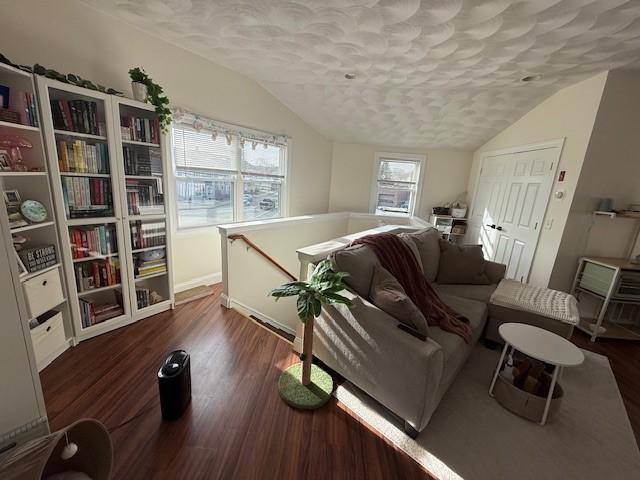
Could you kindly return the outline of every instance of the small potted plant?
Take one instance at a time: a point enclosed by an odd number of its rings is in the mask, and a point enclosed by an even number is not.
[[[154,82],[142,68],[138,67],[129,70],[129,74],[132,81],[132,88],[134,99],[140,101],[149,102],[154,105],[162,130],[166,131],[171,122],[171,111],[169,108],[169,99],[163,93],[163,88]]]
[[[289,367],[281,374],[278,384],[279,392],[282,399],[291,406],[302,409],[315,409],[321,407],[329,400],[333,387],[333,382],[331,376],[316,365],[312,365],[313,349],[313,333],[314,319],[320,315],[323,304],[343,304],[351,307],[352,301],[338,293],[346,288],[343,280],[348,274],[344,272],[335,272],[331,270],[331,264],[329,260],[322,260],[316,267],[308,282],[302,281],[289,282],[273,290],[269,294],[277,299],[284,297],[297,296],[297,314],[304,326],[303,351],[300,357],[303,363],[297,363]]]

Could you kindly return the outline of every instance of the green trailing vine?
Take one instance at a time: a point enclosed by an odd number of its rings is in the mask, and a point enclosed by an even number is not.
[[[76,74],[64,74],[52,69],[49,69],[39,64],[36,64],[32,67],[25,65],[16,64],[10,61],[7,57],[0,53],[0,62],[19,69],[26,72],[39,75],[65,83],[101,92],[107,94],[122,96],[124,94],[117,90],[94,83],[91,81],[83,78]]]
[[[129,75],[132,81],[144,84],[147,88],[147,96],[146,100],[156,107],[155,108],[162,129],[165,133],[171,123],[171,111],[169,107],[169,100],[163,93],[163,88],[154,82],[144,70],[143,68],[137,67],[129,70]]]

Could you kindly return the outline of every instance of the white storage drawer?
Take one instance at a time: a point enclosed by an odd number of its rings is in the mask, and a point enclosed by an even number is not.
[[[34,318],[58,305],[64,301],[63,291],[62,289],[59,268],[55,268],[24,282],[23,287],[27,306],[30,318]]]
[[[67,344],[64,331],[63,318],[61,312],[56,312],[53,316],[46,321],[31,330],[31,334],[34,352],[39,371],[46,366],[67,348]]]

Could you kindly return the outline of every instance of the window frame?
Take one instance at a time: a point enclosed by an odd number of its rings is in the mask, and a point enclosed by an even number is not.
[[[166,136],[167,142],[167,150],[170,151],[171,165],[173,198],[170,203],[176,231],[183,232],[211,228],[216,228],[220,225],[224,225],[245,222],[258,222],[287,217],[289,213],[290,183],[289,178],[292,144],[291,138],[287,138],[286,145],[280,145],[270,144],[282,149],[284,157],[282,164],[283,169],[280,192],[280,208],[279,215],[263,219],[251,219],[247,220],[243,218],[243,189],[246,182],[243,176],[252,176],[251,172],[242,174],[242,146],[238,138],[236,141],[237,154],[232,157],[232,170],[211,169],[212,173],[228,172],[232,186],[232,220],[215,223],[208,223],[203,225],[181,226],[178,205],[178,182],[181,177],[177,175],[178,169],[188,169],[189,167],[177,166],[174,151],[174,127],[195,129],[190,125],[177,123],[171,126],[170,130]],[[272,178],[277,176],[256,174],[256,176],[263,176],[267,178]],[[257,144],[256,148],[262,148],[262,143]],[[238,126],[239,131],[243,128]],[[250,139],[245,141],[250,143]]]
[[[379,152],[375,152],[374,159],[375,157],[370,194],[370,199],[369,212],[373,214],[394,216],[409,217],[415,216],[419,208],[424,179],[424,173],[426,169],[426,155],[405,153]],[[378,189],[380,180],[379,175],[381,163],[385,160],[398,161],[402,162],[415,163],[418,169],[418,177],[415,184],[416,191],[410,206],[408,213],[390,212],[377,212]]]

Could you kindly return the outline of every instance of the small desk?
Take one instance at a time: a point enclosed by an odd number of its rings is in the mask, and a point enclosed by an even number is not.
[[[591,335],[591,341],[595,342],[597,337],[640,340],[640,328],[636,325],[621,325],[613,321],[607,322],[607,334],[599,332],[605,320],[605,315],[610,306],[640,305],[640,264],[631,263],[628,259],[607,257],[582,257],[580,261],[571,291],[577,298],[582,293],[595,297],[602,302],[594,324],[581,320],[577,328]]]

